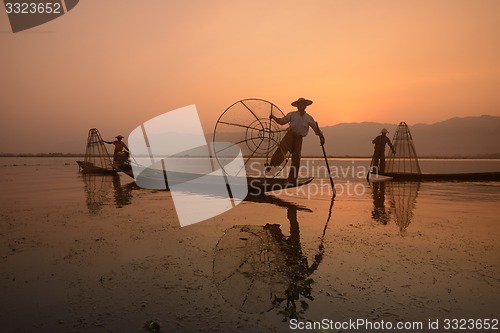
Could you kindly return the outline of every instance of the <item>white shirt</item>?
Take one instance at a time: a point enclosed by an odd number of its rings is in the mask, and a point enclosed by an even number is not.
[[[286,125],[284,124],[290,123],[290,127],[292,134],[299,136],[305,137],[308,133],[309,127],[311,127],[318,136],[321,132],[317,126],[315,121],[312,116],[307,113],[301,115],[299,111],[294,111],[288,113],[285,117],[276,119],[276,122],[281,125]]]

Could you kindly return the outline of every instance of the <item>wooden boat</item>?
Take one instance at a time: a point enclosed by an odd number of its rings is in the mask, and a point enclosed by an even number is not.
[[[104,168],[96,166],[92,163],[90,162],[80,161],[76,161],[82,173],[86,173],[105,174],[114,174],[118,172],[118,170],[113,168]]]
[[[164,189],[169,190],[169,185],[172,186],[189,183],[193,183],[193,191],[198,192],[205,189],[207,193],[211,193],[218,188],[222,182],[226,182],[225,179],[221,179],[222,175],[215,175],[209,176],[191,173],[169,172],[171,176],[167,183],[165,180],[167,175],[162,170],[152,169],[144,170],[138,179],[135,178],[130,164],[124,164],[120,165],[115,165],[116,169],[135,179],[137,184],[142,187],[153,189]],[[249,194],[254,195],[260,195],[266,192],[274,191],[298,187],[309,184],[314,178],[312,177],[299,178],[296,184],[289,183],[287,178],[250,177],[246,178],[232,182],[232,186],[246,186]]]
[[[390,177],[394,180],[409,181],[500,181],[500,172],[483,172],[479,173],[457,173],[437,174],[419,173],[421,174],[413,173],[385,173],[379,175],[383,176]],[[372,175],[375,177],[377,175]]]

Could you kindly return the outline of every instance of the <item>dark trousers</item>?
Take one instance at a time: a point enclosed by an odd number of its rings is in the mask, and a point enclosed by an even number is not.
[[[374,154],[373,163],[373,167],[377,167],[376,172],[379,173],[384,173],[385,169],[385,153],[384,151],[378,152],[376,151]]]
[[[288,131],[283,138],[278,148],[274,153],[271,159],[270,165],[276,167],[280,165],[284,160],[287,154],[290,153],[292,154],[291,162],[291,166],[288,178],[289,183],[296,183],[297,181],[301,158],[301,152],[303,137],[294,135],[289,131]]]

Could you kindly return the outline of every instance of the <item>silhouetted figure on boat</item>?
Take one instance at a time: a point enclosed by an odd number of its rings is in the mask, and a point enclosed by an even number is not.
[[[119,136],[115,136],[116,140],[111,142],[109,141],[102,141],[108,144],[112,144],[116,147],[114,149],[113,162],[116,163],[121,163],[122,161],[127,159],[128,155],[127,150],[128,152],[128,148],[126,145],[122,140],[124,137],[120,135],[117,135]],[[126,151],[123,150],[125,149]]]
[[[297,111],[289,112],[285,117],[279,118],[273,115],[269,115],[269,119],[273,120],[280,125],[284,125],[290,122],[290,128],[285,135],[271,158],[270,164],[266,166],[266,172],[270,171],[272,167],[277,167],[282,163],[289,151],[292,155],[290,172],[288,178],[289,183],[295,184],[297,181],[299,171],[303,138],[307,135],[310,126],[320,138],[322,146],[325,142],[325,139],[322,132],[317,125],[313,117],[306,112],[306,107],[312,104],[312,101],[300,97],[299,99],[291,103],[292,106],[297,107]]]
[[[375,138],[372,142],[374,145],[374,150],[372,166],[375,167],[378,173],[384,173],[385,167],[385,145],[389,145],[393,153],[396,154],[396,151],[390,140],[387,136],[388,130],[383,128],[380,135]]]

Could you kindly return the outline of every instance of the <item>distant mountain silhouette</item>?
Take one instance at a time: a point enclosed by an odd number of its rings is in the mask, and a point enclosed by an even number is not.
[[[421,124],[409,125],[418,157],[479,157],[500,158],[500,116],[485,116],[454,118],[433,124]],[[321,127],[326,139],[325,149],[328,156],[339,157],[365,157],[372,156],[373,152],[372,140],[379,134],[381,129],[385,128],[389,130],[388,136],[392,141],[398,124],[393,124],[369,122],[343,123],[332,126]],[[302,156],[323,156],[318,137],[311,130],[308,136],[304,138]],[[235,138],[233,134],[229,133],[218,133],[218,140],[233,142],[241,140]],[[248,149],[244,143],[240,144],[244,154],[248,155]],[[207,141],[211,141],[213,134],[207,134]]]
[[[412,135],[418,156],[441,157],[500,157],[500,116],[485,116],[456,118],[433,124],[422,124],[408,125]],[[398,124],[388,124],[368,122],[360,123],[343,123],[322,128],[326,139],[325,147],[328,155],[340,157],[345,156],[371,156],[373,152],[373,146],[371,142],[379,133],[382,128],[387,128],[389,132],[388,137],[392,139]],[[321,149],[318,138],[311,132],[303,142],[303,156],[321,156]]]
[[[479,117],[470,117],[460,118],[456,117],[448,120],[431,125],[423,124],[416,124],[410,128],[414,140],[417,147],[417,152],[422,155],[469,156],[483,156],[487,155],[500,154],[500,117],[488,116],[481,116]]]
[[[475,117],[452,118],[448,120],[432,124],[408,124],[412,135],[417,153],[419,157],[479,157],[500,158],[500,117],[484,115]],[[325,149],[328,156],[339,157],[371,157],[373,150],[372,140],[377,136],[382,128],[387,128],[389,132],[388,137],[392,140],[398,124],[393,124],[370,122],[363,122],[359,123],[342,123],[332,126],[322,127],[326,140]],[[86,144],[86,135],[59,142],[50,142],[45,145],[45,152],[78,153],[83,155]],[[318,138],[311,130],[303,143],[303,156],[323,156]],[[229,133],[223,133],[219,137],[223,141],[234,142],[234,136]],[[214,133],[206,133],[207,142],[212,141]],[[0,155],[9,155],[16,154],[8,151],[1,151]],[[248,150],[242,142],[241,147],[246,155]]]

